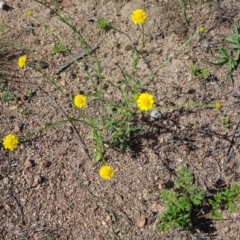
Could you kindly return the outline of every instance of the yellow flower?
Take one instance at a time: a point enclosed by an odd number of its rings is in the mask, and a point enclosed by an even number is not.
[[[32,11],[28,11],[27,14],[28,17],[31,17],[33,15]]]
[[[18,140],[17,136],[16,136],[12,134],[9,134],[6,136],[5,137],[2,144],[4,145],[2,146],[6,149],[13,150],[17,148],[19,144],[19,140]]]
[[[106,180],[107,180],[111,179],[114,175],[114,171],[112,167],[108,165],[105,165],[101,167],[99,171],[99,173],[100,177]]]
[[[77,94],[74,98],[74,102],[73,100],[75,106],[78,108],[82,108],[86,105],[87,101],[87,97],[81,94]]]
[[[21,55],[18,59],[18,67],[21,68],[22,68],[26,65],[27,59],[26,55],[22,56]]]
[[[218,102],[216,102],[214,107],[217,109],[221,109],[222,108],[222,104]]]
[[[137,100],[137,104],[138,108],[142,111],[148,111],[152,109],[154,104],[154,100],[153,95],[152,95],[148,93],[143,93],[141,94],[140,94]]]
[[[146,12],[142,9],[136,9],[136,10],[132,12],[131,17],[132,22],[135,24],[141,24],[145,23],[146,19]]]
[[[200,32],[198,33],[203,33],[205,30],[206,29],[202,26],[200,26],[198,30]]]

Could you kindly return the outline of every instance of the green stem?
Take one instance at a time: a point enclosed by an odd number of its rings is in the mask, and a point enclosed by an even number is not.
[[[143,49],[145,45],[145,33],[144,24],[141,25],[142,29],[142,43],[140,51],[139,51],[141,55]]]

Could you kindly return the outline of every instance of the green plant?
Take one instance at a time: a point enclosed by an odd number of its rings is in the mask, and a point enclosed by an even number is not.
[[[6,91],[5,91],[1,93],[0,96],[2,100],[6,101],[10,101],[14,99],[15,97],[15,96],[12,92]]]
[[[123,116],[121,116],[121,120],[120,121],[116,119],[110,120],[110,121],[106,123],[109,124],[109,129],[111,132],[111,140],[123,151],[125,151],[129,149],[129,143],[132,138],[136,137],[141,133],[141,129],[134,125],[133,122],[134,120],[132,114],[127,110],[121,109],[122,111]]]
[[[3,91],[6,85],[6,81],[2,79],[0,79],[0,90]]]
[[[14,99],[15,97],[15,96],[12,92],[6,91],[4,90],[6,86],[7,82],[5,80],[1,79],[0,80],[0,91],[2,91],[0,94],[0,98],[5,101],[10,101]]]
[[[190,73],[195,76],[202,78],[204,78],[208,76],[210,72],[206,69],[202,68],[202,69],[194,65],[193,64],[190,68]]]
[[[54,54],[64,53],[68,52],[68,51],[67,47],[63,44],[59,42],[56,43],[55,42],[51,48],[51,53]]]
[[[227,67],[227,80],[229,80],[229,79],[232,75],[233,70],[237,68],[240,62],[240,28],[239,23],[235,22],[234,24],[233,22],[234,34],[226,38],[226,42],[227,41],[231,44],[229,47],[230,49],[225,48],[221,47],[220,46],[219,51],[221,55],[218,57],[214,57],[218,62],[215,63],[213,62],[204,61],[206,62],[213,65],[217,66],[221,66],[226,65]]]
[[[182,228],[186,228],[190,226],[191,220],[191,214],[194,208],[202,203],[203,197],[203,192],[198,190],[198,188],[194,183],[194,177],[187,167],[183,166],[179,171],[176,178],[175,183],[178,186],[173,190],[162,190],[160,194],[161,198],[165,205],[166,210],[163,213],[160,219],[161,220],[160,227],[159,225],[160,230],[166,230],[175,227]]]
[[[230,122],[229,118],[225,117],[222,118],[222,123],[223,127],[228,128],[230,127]]]
[[[73,103],[77,110],[80,111],[80,118],[73,119],[66,116],[69,121],[79,122],[90,128],[92,133],[90,136],[92,143],[94,155],[94,159],[99,161],[106,162],[105,156],[105,149],[111,147],[118,148],[125,151],[129,148],[133,139],[141,133],[141,128],[139,125],[139,110],[146,114],[153,108],[154,102],[154,97],[152,96],[151,104],[147,104],[151,101],[144,96],[142,100],[137,98],[142,94],[145,83],[149,82],[152,77],[158,72],[161,67],[169,62],[178,52],[198,35],[198,31],[190,38],[185,42],[164,61],[157,66],[155,70],[144,79],[139,76],[139,63],[142,57],[143,48],[145,47],[145,37],[144,24],[146,20],[146,12],[140,8],[141,15],[136,15],[134,19],[135,23],[141,25],[140,44],[133,49],[132,70],[128,73],[123,73],[122,84],[118,84],[115,79],[110,80],[104,74],[102,67],[101,61],[98,57],[98,50],[90,51],[87,49],[92,49],[88,42],[77,28],[69,19],[66,15],[56,3],[55,1],[51,0],[46,3],[46,1],[34,0],[51,10],[54,15],[72,31],[74,38],[85,52],[88,58],[89,62],[88,68],[84,68],[68,50],[67,53],[69,56],[85,75],[89,82],[91,89],[85,97],[84,109],[81,102],[76,105],[73,100],[68,97],[69,95],[64,93],[65,91],[59,86],[55,76],[48,76],[46,73],[42,72],[42,68],[28,64],[28,66],[43,74],[43,77],[59,91],[69,102]],[[27,15],[42,25],[52,36],[56,43],[53,52],[57,52],[62,51],[62,40],[53,32],[49,26],[31,12]],[[103,29],[112,28],[128,37],[131,40],[127,34],[122,32],[104,18],[99,17],[96,21],[97,29]],[[116,98],[109,99],[108,94],[105,93],[105,88],[112,88],[116,94]],[[97,106],[97,112],[87,110],[88,106],[93,104]],[[145,93],[147,96],[152,94]],[[77,95],[79,95],[79,93],[73,93]],[[131,12],[136,12],[140,9]],[[143,106],[145,104],[148,106]]]
[[[227,189],[223,192],[218,193],[214,195],[213,196],[210,200],[209,198],[209,204],[211,205],[213,209],[210,211],[209,216],[215,219],[222,219],[222,209],[231,211],[229,212],[234,212],[238,210],[238,207],[236,203],[238,201],[239,203],[240,199],[240,189],[239,184],[233,184],[231,188],[229,189]]]
[[[97,27],[98,28],[102,30],[103,29],[107,30],[111,28],[112,28],[111,22],[110,24],[105,18],[101,17],[100,17],[96,19],[96,23]]]

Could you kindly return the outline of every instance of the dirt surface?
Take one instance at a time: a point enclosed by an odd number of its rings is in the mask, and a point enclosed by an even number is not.
[[[158,107],[191,103],[213,104],[220,101],[224,106],[221,110],[204,108],[169,110],[163,110],[161,120],[154,122],[146,121],[145,117],[140,117],[139,123],[144,130],[133,150],[124,153],[111,149],[107,150],[106,157],[115,170],[115,177],[109,181],[102,180],[98,175],[99,163],[88,159],[70,124],[48,129],[31,137],[12,153],[0,148],[0,239],[12,240],[39,239],[46,240],[65,239],[131,239],[135,240],[172,239],[240,239],[239,218],[240,212],[232,213],[224,212],[224,220],[218,221],[209,219],[207,214],[200,214],[195,220],[195,226],[188,230],[182,231],[175,229],[163,232],[158,231],[159,219],[165,207],[159,195],[161,189],[166,188],[175,178],[176,171],[183,165],[187,165],[194,174],[197,186],[207,194],[211,196],[211,190],[218,189],[219,180],[228,187],[240,179],[240,147],[238,122],[240,118],[240,73],[238,69],[234,71],[232,80],[226,83],[226,67],[216,68],[205,64],[201,60],[213,60],[212,56],[217,54],[216,47],[225,45],[225,38],[233,32],[232,25],[233,18],[240,19],[240,2],[235,0],[210,1],[192,1],[191,6],[186,2],[186,20],[178,1],[157,0],[147,1],[92,1],[64,0],[59,3],[63,10],[90,45],[98,46],[98,56],[102,61],[103,75],[120,85],[124,77],[122,73],[131,71],[133,49],[140,44],[140,28],[132,23],[129,16],[134,9],[141,8],[146,10],[148,17],[145,25],[146,45],[139,66],[139,76],[143,79],[147,76],[174,51],[193,35],[199,26],[205,26],[205,32],[188,44],[143,87],[154,95]],[[8,81],[7,90],[15,94],[16,98],[12,101],[0,101],[1,140],[9,131],[19,136],[23,136],[42,127],[46,123],[65,118],[58,105],[70,116],[80,117],[58,90],[41,74],[30,68],[18,69],[16,63],[18,57],[25,53],[31,61],[44,61],[50,66],[42,71],[47,75],[55,76],[57,83],[70,98],[80,92],[87,94],[92,91],[90,83],[82,71],[75,64],[56,76],[55,71],[69,56],[49,53],[54,40],[50,32],[34,19],[26,16],[26,12],[30,10],[56,34],[73,54],[78,53],[81,47],[69,28],[59,20],[50,10],[34,1],[22,0],[7,0],[8,11],[0,10],[1,22],[8,26],[2,29],[1,38],[17,44],[16,50],[12,49],[1,55],[1,65],[5,72],[3,78]],[[192,64],[207,68],[219,80],[215,81],[191,76],[189,69]],[[129,36],[115,30],[98,32],[94,21],[95,17],[104,17]],[[80,135],[86,144],[92,159],[94,153],[89,136],[91,131],[81,123],[75,125]],[[115,100],[119,98],[109,85],[106,89],[106,97]],[[87,110],[90,115],[98,112],[97,105],[90,103]],[[224,128],[221,122],[222,117],[228,117],[231,123],[229,128]],[[38,89],[29,102],[26,96],[29,91],[39,87],[45,91]],[[86,67],[91,67],[88,58],[79,61]]]

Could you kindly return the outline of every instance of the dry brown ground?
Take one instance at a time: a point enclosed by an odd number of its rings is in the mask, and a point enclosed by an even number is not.
[[[225,105],[220,111],[209,109],[175,110],[165,110],[161,121],[151,126],[142,119],[140,123],[145,130],[135,150],[124,154],[110,148],[106,154],[109,162],[115,169],[115,177],[109,181],[104,181],[98,177],[99,164],[86,158],[70,125],[51,128],[23,143],[17,150],[10,153],[0,148],[0,239],[12,240],[39,239],[74,239],[140,239],[240,239],[240,231],[238,221],[240,212],[232,214],[224,213],[224,221],[211,221],[206,214],[198,217],[194,229],[184,231],[174,230],[158,232],[159,218],[164,209],[159,194],[160,190],[175,178],[175,171],[182,165],[187,164],[196,177],[196,183],[208,196],[220,178],[227,186],[240,179],[240,154],[239,131],[235,133],[235,141],[229,146],[240,116],[239,100],[240,94],[240,70],[234,71],[233,81],[225,82],[226,68],[215,68],[205,65],[202,60],[211,58],[212,54],[216,54],[216,47],[225,43],[225,37],[233,31],[231,21],[235,18],[240,19],[240,2],[235,0],[213,1],[209,4],[199,0],[192,1],[192,8],[188,5],[186,13],[190,26],[185,23],[177,0],[125,1],[115,1],[91,0],[85,1],[71,0],[63,0],[61,4],[66,13],[90,44],[99,46],[98,53],[103,66],[105,76],[120,84],[123,78],[122,71],[130,71],[132,64],[132,48],[139,43],[139,29],[129,21],[130,12],[136,8],[143,8],[147,11],[148,19],[145,26],[147,42],[139,68],[139,76],[144,78],[162,61],[193,34],[196,28],[202,25],[207,29],[204,35],[195,39],[158,72],[152,81],[145,86],[157,98],[157,106],[192,103],[214,104],[217,100]],[[50,49],[54,41],[50,34],[33,19],[25,16],[29,9],[51,27],[73,53],[77,53],[81,48],[68,28],[57,19],[49,10],[33,1],[25,0],[8,0],[9,11],[0,11],[1,22],[9,26],[1,32],[1,39],[8,39],[23,46],[12,50],[1,56],[1,66],[5,71],[3,78],[8,81],[7,89],[15,94],[16,100],[7,102],[1,100],[0,111],[0,138],[11,132],[21,136],[41,127],[48,122],[64,118],[63,114],[49,98],[49,95],[70,116],[79,117],[58,91],[37,73],[29,68],[21,69],[16,68],[16,60],[20,55],[27,54],[30,60],[43,60],[49,64],[49,68],[43,71],[52,76],[60,64],[66,60],[67,56],[50,54]],[[57,76],[57,82],[70,97],[82,90],[86,94],[91,92],[90,84],[77,66],[73,65]],[[189,68],[193,63],[209,69],[220,80],[214,83],[194,77],[190,79]],[[92,20],[98,16],[102,16],[111,21],[120,29],[129,35],[131,40],[124,35],[113,30],[99,34]],[[92,157],[93,152],[89,138],[90,131],[84,125],[76,124],[77,129],[87,145]],[[29,103],[24,96],[29,91],[38,87],[44,89],[47,95],[39,90]],[[221,120],[224,115],[230,119],[231,125],[229,129],[222,127]],[[136,222],[142,217],[147,220],[143,228],[136,227]],[[113,89],[107,88],[106,93],[109,99],[117,97]],[[91,104],[88,108],[89,113],[99,111]],[[85,59],[81,61],[88,67],[90,62]],[[228,150],[232,150],[230,156],[226,156]]]

